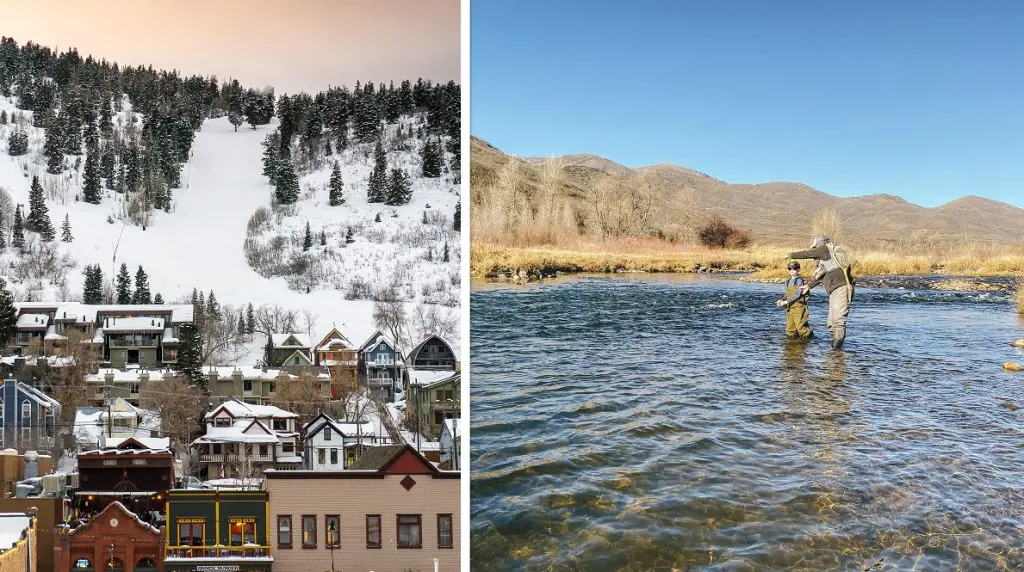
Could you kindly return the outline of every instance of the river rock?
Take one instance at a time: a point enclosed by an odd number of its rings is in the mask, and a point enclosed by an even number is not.
[[[1024,371],[1024,367],[1019,364],[1012,362],[1006,362],[1003,366],[1005,370],[1015,372],[1019,372]]]
[[[1013,342],[1010,343],[1010,346],[1018,348],[1024,348],[1024,338],[1013,341]]]

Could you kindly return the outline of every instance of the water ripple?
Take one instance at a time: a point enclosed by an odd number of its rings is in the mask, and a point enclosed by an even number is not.
[[[1006,294],[857,289],[846,352],[828,351],[825,296],[813,295],[810,310],[817,337],[804,345],[783,341],[784,314],[773,306],[779,287],[734,281],[597,278],[526,290],[496,289],[472,294],[472,561],[474,570],[1024,570],[1024,458],[1022,412],[999,407],[1006,402],[1024,405],[1024,378],[1003,372],[999,364],[1023,356],[1005,343],[1021,336],[1023,323],[1012,313]]]

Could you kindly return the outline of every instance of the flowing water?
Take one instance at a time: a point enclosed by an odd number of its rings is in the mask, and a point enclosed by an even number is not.
[[[1007,295],[858,288],[850,315],[848,340],[843,352],[831,351],[825,326],[827,302],[820,289],[811,296],[811,324],[818,336],[807,344],[784,340],[784,313],[773,305],[783,287],[725,279],[651,278],[582,278],[529,288],[479,287],[471,295],[471,498],[473,570],[1024,570],[1024,374],[1003,372],[1002,363],[1024,359],[1008,342],[1024,336],[1024,322],[1017,317]]]

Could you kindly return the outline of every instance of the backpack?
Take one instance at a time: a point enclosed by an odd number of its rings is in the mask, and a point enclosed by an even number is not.
[[[853,252],[845,246],[832,243],[826,243],[831,257],[839,267],[846,271],[848,271],[855,261],[855,258]]]

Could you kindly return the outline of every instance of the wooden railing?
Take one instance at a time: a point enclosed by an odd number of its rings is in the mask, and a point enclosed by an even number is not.
[[[229,547],[173,546],[167,546],[165,553],[165,558],[216,558],[229,559],[270,557],[270,546],[233,546]]]

